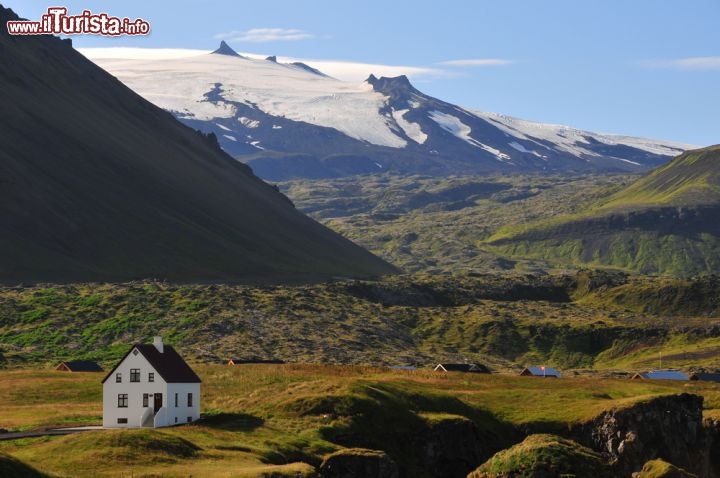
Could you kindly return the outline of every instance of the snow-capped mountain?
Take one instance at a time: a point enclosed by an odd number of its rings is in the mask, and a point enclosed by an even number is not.
[[[240,160],[249,163],[259,176],[273,180],[301,177],[328,177],[388,171],[429,174],[454,174],[488,172],[583,171],[631,171],[649,169],[688,149],[688,145],[587,132],[557,125],[540,124],[495,114],[468,110],[428,96],[414,88],[405,76],[376,78],[372,73],[366,81],[358,84],[334,79],[303,63],[281,63],[274,57],[255,59],[239,55],[223,42],[218,50],[210,54],[162,60],[146,60],[90,57],[98,64],[150,101],[171,112],[183,122],[206,133],[214,133],[225,150]]]

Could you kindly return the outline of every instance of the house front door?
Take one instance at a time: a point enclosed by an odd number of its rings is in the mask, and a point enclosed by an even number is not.
[[[157,413],[160,408],[162,408],[162,394],[160,393],[155,393],[154,396],[154,413]]]

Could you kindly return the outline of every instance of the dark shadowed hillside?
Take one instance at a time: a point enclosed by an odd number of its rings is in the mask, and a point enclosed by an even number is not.
[[[220,150],[214,136],[203,136],[174,120],[172,116],[141,98],[74,50],[69,42],[50,36],[11,36],[0,27],[0,142],[0,282],[11,283],[26,281],[111,281],[150,277],[181,281],[225,281],[282,280],[324,277],[377,275],[393,272],[395,268],[296,211],[288,199]],[[0,7],[1,23],[17,18],[13,12]]]

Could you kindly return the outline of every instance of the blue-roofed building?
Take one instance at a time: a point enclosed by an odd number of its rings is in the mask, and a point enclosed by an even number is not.
[[[551,367],[540,366],[538,367],[529,367],[524,369],[520,374],[522,376],[529,376],[549,378],[560,378],[560,373],[555,369]]]
[[[655,370],[653,371],[638,373],[631,378],[636,379],[665,380],[689,380],[690,377],[685,373],[681,371],[675,370]]]
[[[693,374],[688,378],[691,380],[707,381],[720,382],[720,373],[708,373],[698,372]]]

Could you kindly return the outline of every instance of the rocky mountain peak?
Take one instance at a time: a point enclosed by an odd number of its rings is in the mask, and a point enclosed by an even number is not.
[[[239,54],[233,49],[224,41],[221,41],[219,48],[212,52],[213,54],[217,54],[231,56],[241,57],[241,55]]]
[[[425,97],[425,95],[415,88],[410,82],[406,75],[402,75],[395,77],[382,77],[378,78],[372,74],[367,78],[366,82],[372,86],[374,91],[378,92],[390,98],[391,104],[401,108],[406,107],[407,103],[413,98]]]

